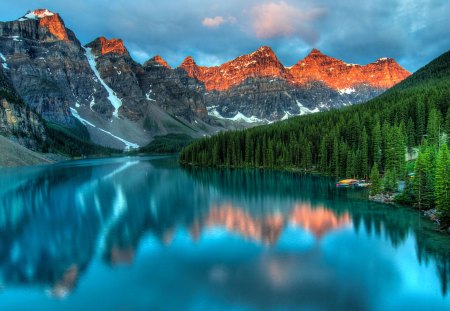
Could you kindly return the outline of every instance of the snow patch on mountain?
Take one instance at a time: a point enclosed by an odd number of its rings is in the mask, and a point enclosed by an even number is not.
[[[217,110],[217,106],[213,106],[211,107],[207,107],[208,113],[208,115],[213,116],[220,119],[235,121],[242,121],[248,123],[268,123],[267,119],[262,120],[258,118],[255,116],[248,117],[243,114],[239,111],[234,117],[230,118],[223,117]]]
[[[110,132],[96,126],[90,122],[80,116],[77,110],[71,107],[70,108],[70,109],[72,116],[79,120],[82,124],[91,126],[111,136],[125,144],[125,149],[126,151],[139,148],[139,145],[130,142],[122,138],[115,135]]]
[[[88,125],[93,127],[97,127],[95,125],[84,119],[80,116],[77,110],[71,107],[70,108],[70,109],[72,116],[79,120],[83,125]]]
[[[298,106],[300,110],[300,114],[298,115],[304,115],[314,113],[320,112],[319,108],[316,107],[315,109],[311,110],[305,107],[297,100],[297,102],[296,100]]]
[[[6,58],[1,52],[0,54],[0,59],[3,61],[2,66],[4,69],[9,69],[9,67],[8,67]]]
[[[285,115],[281,118],[281,122],[282,121],[289,119],[289,115],[290,116],[292,115],[287,111],[285,111]]]
[[[108,94],[108,99],[112,105],[115,109],[113,113],[114,117],[118,117],[118,111],[119,109],[122,105],[122,101],[118,98],[116,94],[104,81],[101,77],[96,67],[96,62],[94,54],[92,52],[91,48],[84,48],[86,52],[86,56],[88,60],[89,64],[95,75],[99,81],[104,87],[107,91],[109,95]]]
[[[346,89],[342,89],[338,90],[339,94],[343,95],[345,94],[349,94],[347,95],[355,93],[357,91],[353,88],[344,88]]]
[[[151,98],[150,95],[152,92],[152,90],[149,90],[149,92],[145,94],[146,99],[149,101],[156,101],[156,100]]]
[[[26,19],[38,19],[46,17],[55,15],[56,14],[46,9],[42,10],[36,10],[28,12],[23,18],[19,19],[19,21],[22,21]]]
[[[92,96],[92,99],[90,103],[90,107],[91,111],[93,107],[96,103],[95,102],[95,98],[96,97]]]

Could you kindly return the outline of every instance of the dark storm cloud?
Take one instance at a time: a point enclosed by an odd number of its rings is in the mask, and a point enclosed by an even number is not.
[[[75,32],[82,43],[87,43],[99,36],[123,38],[133,57],[138,61],[143,62],[155,54],[160,54],[173,66],[178,66],[187,55],[192,55],[200,65],[215,65],[253,51],[263,44],[271,46],[285,65],[290,66],[306,55],[311,48],[316,47],[328,54],[351,63],[368,63],[385,56],[394,57],[408,70],[414,71],[450,48],[450,20],[447,15],[450,10],[450,2],[446,0],[349,0],[345,1],[325,0],[184,0],[149,1],[145,0],[90,0],[68,1],[16,0],[1,5],[0,20],[11,20],[21,16],[29,9],[45,7],[60,13],[68,26]]]

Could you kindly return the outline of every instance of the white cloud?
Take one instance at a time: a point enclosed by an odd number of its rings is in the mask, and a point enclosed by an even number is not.
[[[287,3],[283,1],[279,2],[272,2],[254,5],[251,13],[252,17],[252,24],[253,30],[257,38],[266,39],[278,37],[299,36],[309,43],[316,41],[318,34],[310,24],[325,14],[325,10],[320,8],[300,8]]]
[[[232,16],[225,18],[222,16],[218,16],[214,17],[207,17],[202,20],[202,25],[209,28],[217,28],[223,24],[227,23],[232,24],[236,23],[237,21],[237,19],[236,18]]]

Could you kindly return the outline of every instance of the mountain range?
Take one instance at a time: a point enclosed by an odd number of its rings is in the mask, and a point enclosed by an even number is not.
[[[46,138],[45,128],[62,130],[99,145],[119,149],[132,149],[145,146],[157,136],[172,134],[185,134],[193,138],[208,136],[219,131],[241,128],[283,120],[293,116],[328,110],[367,101],[407,78],[411,74],[390,58],[383,58],[364,66],[346,63],[328,56],[315,49],[292,67],[285,67],[270,48],[265,46],[250,54],[241,56],[220,66],[212,67],[199,66],[192,57],[187,57],[178,68],[171,68],[162,57],[156,56],[141,64],[134,61],[122,40],[100,37],[83,46],[72,31],[66,27],[60,15],[44,8],[29,12],[17,20],[0,23],[0,74],[4,82],[3,88],[16,97],[7,99],[3,94],[0,115],[2,132],[8,133],[16,140],[24,142],[23,137],[31,137],[24,145],[34,149]],[[35,124],[37,128],[19,135],[11,133],[11,118],[5,117],[12,104],[18,106],[16,119],[25,124]]]

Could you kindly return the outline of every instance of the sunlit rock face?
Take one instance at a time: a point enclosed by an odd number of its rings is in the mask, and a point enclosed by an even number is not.
[[[179,67],[187,73],[189,77],[197,80],[203,84],[206,90],[205,99],[209,114],[214,117],[233,120],[243,120],[247,122],[264,123],[286,119],[293,116],[332,109],[363,102],[371,99],[411,75],[391,58],[383,58],[365,66],[353,64],[348,64],[340,60],[325,55],[316,49],[312,50],[309,55],[291,67],[285,67],[269,47],[262,47],[250,54],[241,56],[220,66],[210,67],[199,66],[192,57],[187,57]]]
[[[115,38],[109,39],[109,40],[104,37],[99,37],[88,45],[88,46],[92,48],[92,51],[96,56],[103,55],[110,53],[118,54],[119,55],[128,54],[128,52],[125,47],[122,39],[113,39]]]
[[[68,41],[69,39],[66,29],[62,20],[58,14],[53,14],[55,15],[45,16],[39,19],[39,26],[42,27],[46,28],[53,36],[60,40]]]
[[[290,76],[284,67],[280,62],[270,47],[261,47],[255,52],[251,54],[241,56],[232,61],[226,63],[218,67],[203,67],[196,64],[192,57],[186,58],[180,67],[185,70],[191,77],[195,78],[204,83],[207,90],[210,91],[214,90],[219,91],[227,90],[234,86],[238,85],[248,78],[255,77],[277,77],[289,80]]]
[[[155,56],[149,60],[152,61],[166,68],[171,69],[170,65],[166,62],[166,60],[161,57],[162,56],[157,55]]]
[[[391,58],[382,58],[373,63],[364,66],[353,64],[348,64],[342,61],[323,54],[318,49],[313,49],[309,55],[292,67],[287,68],[282,65],[270,47],[262,47],[250,54],[241,56],[231,61],[216,67],[210,67],[198,66],[192,57],[187,57],[180,66],[191,77],[195,78],[204,83],[207,91],[224,91],[238,85],[247,79],[270,77],[281,79],[293,84],[300,85],[316,81],[322,82],[329,87],[337,91],[363,84],[376,88],[388,89],[411,75]]]
[[[391,58],[382,58],[373,63],[363,66],[355,64],[349,64],[337,59],[325,55],[316,49],[313,49],[309,55],[292,67],[289,71],[292,76],[292,81],[297,84],[304,84],[313,81],[322,81],[328,86],[336,90],[343,92],[350,92],[350,88],[363,84],[376,88],[387,89],[395,85],[410,76],[410,73],[403,68]]]

